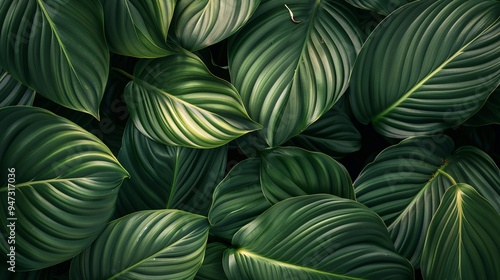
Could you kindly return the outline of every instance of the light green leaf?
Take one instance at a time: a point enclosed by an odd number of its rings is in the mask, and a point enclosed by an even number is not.
[[[260,0],[177,0],[175,15],[173,22],[173,29],[180,44],[185,48],[192,51],[198,50],[214,44],[230,36],[243,26],[253,13],[260,3]]]
[[[466,184],[458,184],[449,188],[444,195],[440,205],[430,224],[422,256],[422,273],[425,279],[500,279],[500,240],[498,236],[500,229],[500,214],[472,187]]]
[[[330,157],[324,154],[316,152],[310,152],[299,148],[291,147],[280,147],[262,151],[260,171],[262,190],[266,198],[272,203],[276,203],[289,197],[321,193],[330,194],[349,199],[355,199],[354,190],[350,176],[345,167]]]
[[[500,1],[443,0],[441,1],[417,1],[407,4],[388,16],[369,37],[358,56],[353,71],[350,84],[351,93],[350,98],[355,117],[362,123],[366,124],[371,121],[375,129],[384,136],[402,138],[414,135],[429,135],[460,124],[481,108],[489,95],[498,85],[500,77],[500,41],[498,37],[500,30]]]
[[[498,88],[491,94],[486,102],[480,110],[474,115],[466,121],[466,125],[476,126],[480,126],[492,124],[500,124],[500,87],[496,87]]]
[[[205,255],[203,263],[198,272],[194,280],[226,280],[228,279],[224,271],[222,263],[223,255],[224,251],[229,247],[219,242],[214,242],[212,243],[208,243],[206,247]]]
[[[227,250],[224,255],[223,266],[230,279],[380,279],[413,279],[413,269],[407,260],[395,253],[393,244],[382,221],[376,214],[357,202],[328,195],[310,195],[287,199],[276,204],[259,217],[242,228],[234,236],[232,242],[236,248]]]
[[[209,229],[209,225],[205,217],[178,210],[147,210],[133,213],[111,222],[93,243],[80,254],[73,259],[70,270],[70,278],[75,279],[90,280],[101,279],[193,279],[202,263]]]
[[[304,131],[287,142],[288,145],[297,146],[301,147],[305,149],[324,153],[336,158],[340,158],[347,154],[358,151],[361,147],[361,135],[356,128],[347,114],[335,107],[333,107],[319,119],[311,125]]]
[[[248,132],[258,129],[260,126],[252,121],[248,116],[236,89],[229,83],[212,75],[199,58],[192,54],[182,53],[155,60],[142,60],[135,67],[133,80],[127,86],[125,90],[125,99],[135,125],[143,134],[163,144],[196,148],[213,148],[221,146],[238,137]]]
[[[117,214],[120,216],[140,210],[173,208],[206,215],[210,207],[213,191],[224,175],[227,155],[227,145],[216,149],[205,150],[168,146],[155,142],[143,135],[129,122],[124,133],[123,144],[118,157],[120,161],[129,172],[131,176],[130,180],[125,180],[120,189],[117,204]]]
[[[330,0],[299,0],[295,1],[276,0],[272,1],[263,1],[250,20],[229,42],[229,68],[232,82],[239,91],[250,116],[265,127],[260,132],[270,147],[278,146],[301,132],[330,109],[346,90],[350,73],[357,53],[361,46],[360,32],[355,19],[348,8],[342,2]]]
[[[35,97],[35,92],[22,84],[0,67],[0,108],[5,107],[11,105],[32,105]]]
[[[104,9],[105,29],[106,37],[110,50],[116,53],[133,57],[152,58],[165,56],[174,53],[167,43],[167,35],[174,12],[176,0],[150,0],[146,1],[136,0],[101,0]]]
[[[217,186],[213,196],[213,202],[208,217],[212,226],[210,232],[214,235],[223,238],[227,240],[231,240],[233,235],[237,231],[244,225],[257,217],[272,205],[265,197],[261,189],[259,172],[260,166],[260,159],[252,158],[243,161],[234,166],[224,180]]]
[[[0,43],[2,51],[0,53],[0,66],[12,75],[12,77],[57,103],[72,109],[88,113],[98,118],[98,110],[108,76],[109,62],[109,54],[104,36],[102,7],[98,0],[89,0],[85,1],[75,0],[5,0],[0,3]]]
[[[391,12],[405,4],[406,4],[414,0],[358,0],[345,0],[349,3],[354,6],[359,8],[376,12],[382,15],[387,15],[391,13]]]
[[[450,176],[454,181],[466,183],[476,186],[478,191],[493,204],[496,210],[500,213],[500,171],[491,158],[486,154],[476,148],[468,146],[459,148],[454,152],[454,144],[450,137],[442,135],[430,137],[412,137],[386,149],[379,154],[374,161],[365,167],[354,183],[357,200],[369,207],[382,217],[388,228],[398,252],[410,260],[415,268],[419,267],[423,247],[429,224],[445,192],[453,183],[444,173]]]
[[[20,271],[39,269],[57,264],[73,257],[90,244],[104,227],[113,213],[118,189],[124,177],[128,175],[105,145],[93,135],[69,121],[40,108],[20,106],[22,107],[7,107],[0,109],[0,153],[1,162],[0,167],[0,197],[2,201],[0,215],[0,230],[3,236],[8,236],[6,224],[11,222],[6,219],[15,216],[15,241],[16,269]],[[3,237],[0,241],[1,259],[4,263],[10,245]],[[15,179],[15,188],[8,185],[7,177]],[[15,198],[15,204],[7,204],[8,197]],[[8,206],[15,206],[12,212],[8,211]],[[16,171],[9,171],[12,167]]]

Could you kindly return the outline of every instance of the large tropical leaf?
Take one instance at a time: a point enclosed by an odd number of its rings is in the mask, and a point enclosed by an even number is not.
[[[127,86],[125,90],[125,99],[135,126],[144,134],[158,142],[169,145],[184,146],[194,148],[212,148],[220,146],[248,132],[260,128],[248,116],[236,89],[229,83],[212,75],[199,58],[192,54],[186,53],[181,53],[154,60],[142,60],[135,67],[133,80]]]
[[[192,51],[198,50],[218,42],[230,36],[245,24],[258,6],[261,0],[177,0],[173,28],[178,41],[183,47]]]
[[[111,222],[93,243],[80,254],[73,259],[70,271],[70,278],[75,279],[89,280],[102,279],[193,279],[202,263],[209,229],[209,225],[205,217],[179,210],[172,210],[150,210],[136,212]]]
[[[459,148],[454,152],[454,142],[448,137],[443,135],[431,137],[412,137],[386,149],[379,154],[373,162],[366,166],[354,183],[357,200],[369,207],[380,215],[388,227],[390,233],[398,252],[410,260],[415,268],[419,267],[422,250],[429,224],[445,192],[454,183],[447,175],[457,182],[467,183],[476,187],[479,193],[492,203],[500,214],[500,171],[493,161],[488,155],[476,148],[469,146]]]
[[[101,0],[104,9],[105,31],[110,50],[116,53],[129,56],[147,58],[151,58],[165,56],[173,52],[167,43],[167,35],[174,12],[176,0],[150,0],[146,1],[136,0]]]
[[[69,108],[89,113],[95,117],[99,116],[98,109],[104,90],[108,74],[109,62],[109,54],[104,36],[102,7],[99,0],[82,1],[78,0],[3,0],[0,4],[0,66],[12,75],[16,79],[53,101]]]
[[[389,0],[391,1],[383,0],[345,0],[349,3],[354,6],[359,8],[376,12],[382,15],[387,15],[396,9],[403,5],[414,0]]]
[[[500,241],[499,237],[500,227],[500,214],[472,187],[466,184],[458,184],[449,188],[444,195],[440,205],[430,224],[423,252],[421,265],[424,279],[500,279]]]
[[[500,87],[496,87],[498,88],[491,94],[486,102],[481,109],[477,113],[467,120],[465,124],[473,126],[479,126],[491,124],[500,124]]]
[[[442,0],[444,1],[416,1],[401,7],[384,20],[370,36],[364,45],[356,61],[351,78],[351,99],[354,116],[361,122],[365,124],[371,121],[375,129],[385,136],[402,138],[413,135],[431,134],[462,123],[479,109],[498,84],[500,76],[500,2],[495,1]]]
[[[210,207],[213,191],[224,175],[227,155],[227,147],[205,150],[168,146],[155,142],[143,135],[129,122],[124,133],[123,144],[118,157],[123,166],[130,172],[131,178],[123,183],[118,196],[117,211],[119,216],[140,210],[173,208],[206,215]]]
[[[225,178],[217,187],[213,196],[213,202],[208,217],[212,226],[210,230],[212,234],[230,241],[234,234],[243,226],[257,217],[272,205],[265,197],[261,189],[259,173],[260,167],[260,159],[252,158],[241,162],[234,167]]]
[[[262,190],[265,196],[271,203],[275,203],[290,197],[311,194],[317,194],[321,193],[330,194],[349,199],[354,199],[354,191],[351,179],[349,174],[345,167],[330,157],[324,154],[316,152],[310,152],[299,148],[291,147],[279,147],[267,150],[264,150],[261,154],[261,164],[260,171]]]
[[[22,84],[0,67],[0,107],[5,107],[11,105],[32,105],[33,101],[35,97],[35,92]]]
[[[94,136],[66,119],[57,116],[43,109],[32,107],[7,107],[0,109],[0,156],[1,160],[0,167],[0,198],[2,199],[0,216],[1,232],[3,236],[8,236],[6,224],[11,222],[8,218],[15,218],[15,239],[16,269],[21,271],[44,268],[72,258],[91,243],[97,236],[113,213],[118,189],[123,179],[127,174],[106,146]],[[0,244],[2,262],[4,263],[9,245],[2,237]],[[7,177],[15,179],[15,188],[7,184]],[[16,203],[8,204],[8,196],[15,199],[10,201]],[[8,211],[8,205],[15,208]]]
[[[204,258],[203,263],[198,272],[194,280],[226,280],[228,279],[224,271],[222,263],[223,255],[224,251],[229,247],[219,242],[213,242],[207,244]]]
[[[413,279],[413,269],[407,260],[395,253],[393,244],[382,221],[376,214],[357,202],[325,194],[321,195],[311,195],[291,198],[277,203],[262,215],[239,230],[234,236],[232,242],[236,248],[227,250],[224,255],[223,265],[227,275],[231,279]]]
[[[260,132],[271,147],[278,146],[301,132],[331,108],[347,88],[349,75],[357,53],[361,45],[360,32],[354,17],[344,3],[331,0],[300,0],[296,1],[274,0],[272,1],[263,1],[250,20],[229,42],[229,68],[232,81],[241,94],[244,103],[251,117],[265,127]]]
[[[361,147],[361,135],[352,122],[348,115],[338,108],[333,107],[319,119],[310,126],[304,131],[287,142],[287,144],[301,147],[305,149],[325,153],[335,158],[339,158],[347,154],[358,151]]]

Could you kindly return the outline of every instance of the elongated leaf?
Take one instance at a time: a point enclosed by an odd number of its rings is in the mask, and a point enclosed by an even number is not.
[[[265,197],[261,188],[259,175],[260,163],[260,159],[252,158],[244,161],[236,165],[229,173],[226,177],[217,187],[213,196],[213,202],[208,217],[212,226],[210,230],[212,234],[230,241],[234,234],[243,226],[257,217],[272,205]]]
[[[205,217],[178,210],[150,210],[136,212],[111,222],[93,244],[72,260],[70,276],[73,279],[159,279],[192,279],[202,263],[208,234],[209,225]]]
[[[229,247],[221,243],[217,242],[208,243],[206,247],[205,255],[203,263],[198,272],[194,280],[224,280],[228,279],[224,271],[222,263],[223,255],[224,251]]]
[[[348,80],[355,57],[361,45],[360,32],[354,17],[342,2],[330,0],[303,0],[297,1],[276,0],[272,1],[263,1],[248,23],[229,41],[229,68],[232,82],[239,91],[251,117],[265,127],[260,132],[270,147],[278,146],[298,134],[331,108],[347,88]],[[292,16],[286,7],[290,9]]]
[[[248,116],[236,89],[229,83],[212,75],[198,57],[192,54],[182,53],[155,60],[144,60],[138,63],[134,71],[134,80],[127,85],[125,92],[125,99],[135,125],[142,133],[158,142],[169,145],[184,146],[194,148],[212,148],[220,146],[248,132],[260,128]]]
[[[496,87],[498,88],[491,94],[486,102],[481,109],[477,113],[467,120],[465,124],[473,126],[479,126],[491,124],[500,124],[500,87]]]
[[[5,107],[11,105],[32,105],[35,97],[35,92],[22,84],[0,67],[0,107]]]
[[[0,109],[0,128],[3,132],[0,136],[0,176],[1,180],[0,187],[1,209],[0,216],[1,234],[8,237],[6,223],[15,222],[15,241],[16,269],[20,271],[44,268],[72,258],[91,243],[97,236],[113,213],[118,189],[123,179],[127,174],[106,146],[94,136],[71,122],[42,109],[33,107],[8,107]],[[0,242],[1,260],[5,262],[6,255],[12,244],[7,244],[7,240],[2,238]],[[15,178],[15,187],[8,185],[7,178]],[[16,200],[10,200],[15,203],[7,204],[8,196]],[[17,218],[12,222],[6,218]],[[11,205],[16,209],[8,209]]]
[[[430,224],[422,256],[422,271],[425,279],[498,279],[500,275],[500,240],[498,236],[500,229],[500,214],[472,187],[466,184],[457,184],[447,190],[437,211]]]
[[[174,24],[174,30],[180,44],[185,48],[192,51],[198,50],[216,43],[230,36],[243,26],[253,13],[260,3],[260,0],[205,0],[201,1],[197,0],[178,0],[175,12]]]
[[[165,56],[173,52],[167,43],[167,35],[174,12],[176,0],[150,0],[146,1],[136,0],[101,0],[104,10],[106,38],[111,51],[124,55],[136,57],[149,58],[160,57]]]
[[[301,147],[308,150],[322,152],[331,156],[334,158],[340,158],[344,155],[358,151],[361,147],[361,135],[351,121],[348,115],[341,110],[335,107],[333,107],[319,119],[310,126],[304,131],[287,142],[287,144]]]
[[[0,66],[11,74],[14,78],[55,102],[69,108],[89,113],[95,117],[99,116],[98,109],[104,90],[108,74],[109,64],[109,54],[103,32],[103,17],[102,8],[99,0],[82,1],[78,0],[5,0],[0,3],[0,45],[2,50],[0,54]]]
[[[354,6],[359,8],[376,12],[382,15],[387,15],[396,9],[414,0],[389,0],[391,1],[383,0],[345,0],[349,3]]]
[[[124,181],[118,196],[117,211],[120,216],[140,210],[173,208],[206,215],[210,207],[213,191],[224,175],[227,155],[227,146],[215,149],[205,150],[168,146],[155,142],[143,135],[129,121],[124,135],[122,148],[119,154],[119,160],[130,173],[131,178]]]
[[[442,0],[444,1],[416,1],[402,7],[386,18],[370,36],[364,45],[356,61],[351,78],[351,99],[354,116],[361,122],[366,124],[371,121],[375,129],[385,136],[399,138],[415,135],[428,135],[462,123],[479,109],[493,90],[497,87],[500,76],[500,2],[494,1]]]
[[[239,230],[234,236],[232,242],[236,248],[227,250],[224,255],[224,268],[230,279],[380,279],[389,276],[395,279],[413,279],[413,269],[408,261],[394,252],[394,247],[383,223],[376,214],[357,202],[328,195],[309,195],[287,199],[276,204],[256,219]]]
[[[355,200],[354,190],[350,176],[344,166],[325,154],[314,152],[310,152],[299,148],[291,147],[279,147],[273,149],[262,151],[262,162],[260,170],[262,189],[265,196],[271,203],[275,203],[290,197],[303,195],[324,193]]]
[[[461,147],[454,152],[454,142],[448,137],[443,135],[431,137],[412,137],[381,152],[373,162],[366,166],[354,183],[357,200],[366,205],[379,214],[387,225],[398,252],[410,260],[414,267],[418,268],[425,239],[429,224],[445,192],[454,183],[441,173],[448,173],[457,182],[462,182],[477,186],[477,190],[494,205],[495,209],[500,213],[500,171],[493,161],[488,155],[474,147]]]

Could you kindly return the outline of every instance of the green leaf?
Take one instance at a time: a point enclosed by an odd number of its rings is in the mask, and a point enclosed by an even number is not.
[[[430,222],[445,192],[454,183],[444,173],[450,176],[454,181],[466,183],[476,186],[478,191],[493,204],[496,210],[500,213],[500,171],[493,161],[488,155],[474,147],[467,146],[459,148],[454,152],[454,144],[450,137],[442,135],[430,137],[412,137],[386,149],[379,154],[374,161],[365,167],[354,183],[357,200],[369,207],[382,217],[387,226],[398,252],[410,260],[415,268],[419,266],[426,233]]]
[[[465,125],[476,126],[482,126],[492,124],[500,124],[500,87],[496,87],[498,88],[491,94],[486,102],[480,110],[474,115],[466,121]]]
[[[310,195],[287,199],[276,204],[256,219],[239,230],[234,236],[232,242],[236,248],[227,250],[224,255],[223,266],[230,279],[386,279],[413,279],[413,269],[407,260],[395,253],[393,244],[382,221],[376,214],[357,202],[328,195]]]
[[[119,192],[117,204],[117,212],[120,216],[140,210],[173,208],[206,215],[210,207],[213,191],[224,175],[227,155],[227,147],[225,146],[215,149],[205,150],[168,146],[155,142],[143,135],[129,122],[124,133],[123,144],[118,157],[120,161],[129,172],[131,176],[130,180],[125,180]]]
[[[203,263],[198,272],[194,280],[226,280],[228,279],[224,271],[222,263],[223,255],[224,251],[229,247],[221,243],[217,242],[208,243],[206,247],[205,255]]]
[[[135,67],[133,80],[127,86],[125,90],[125,99],[135,125],[143,134],[163,144],[196,148],[213,148],[221,146],[238,137],[248,132],[258,129],[260,126],[252,121],[248,116],[236,89],[229,83],[212,75],[198,57],[189,53],[182,53],[155,60],[142,60]]]
[[[272,203],[276,203],[287,198],[309,194],[317,194],[321,193],[330,194],[349,199],[355,199],[354,190],[350,176],[345,167],[330,157],[324,154],[315,152],[310,152],[299,148],[291,147],[280,147],[272,149],[265,150],[261,153],[262,165],[261,163],[260,171],[262,190],[266,198]]]
[[[136,212],[111,222],[93,243],[80,254],[73,259],[70,270],[70,278],[75,279],[174,279],[192,279],[195,275],[202,263],[209,229],[209,225],[205,217],[178,210],[149,210]]]
[[[466,184],[457,184],[447,190],[437,211],[430,224],[422,256],[422,273],[425,279],[500,279],[500,240],[498,236],[500,229],[500,215],[474,188]]]
[[[0,109],[0,128],[3,132],[0,137],[0,179],[0,197],[2,201],[0,214],[1,234],[8,237],[7,218],[15,217],[15,241],[16,269],[20,271],[39,269],[60,263],[73,257],[90,244],[104,227],[113,213],[118,189],[127,173],[105,145],[93,135],[69,121],[40,108],[32,107],[8,107]],[[4,262],[10,245],[2,237],[0,244],[2,262]],[[15,188],[8,185],[7,177],[15,179]],[[15,197],[15,205],[7,204],[8,197]],[[15,206],[12,212],[8,211],[8,206]],[[11,173],[10,168],[16,169]]]
[[[272,205],[265,197],[261,189],[259,172],[260,166],[260,159],[252,158],[243,161],[234,166],[224,180],[217,186],[213,196],[213,202],[208,217],[212,226],[210,232],[214,235],[223,238],[227,240],[231,240],[234,233],[247,223],[254,219]]]
[[[35,97],[35,92],[22,84],[0,67],[0,108],[5,107],[11,105],[32,105]]]
[[[253,13],[261,1],[258,0],[177,0],[175,15],[173,22],[173,29],[180,44],[185,48],[192,51],[198,50],[214,44],[230,36],[243,26]]]
[[[101,5],[98,0],[81,1],[77,0],[5,0],[0,3],[0,43],[2,51],[0,55],[0,66],[19,81],[55,102],[69,108],[88,113],[98,118],[99,104],[103,94],[108,75],[109,63],[109,54],[106,44],[103,28],[103,14]]]
[[[310,126],[304,131],[287,142],[287,144],[300,147],[305,149],[324,153],[336,158],[340,158],[347,154],[358,151],[361,147],[361,135],[356,128],[347,114],[335,107],[333,107],[319,119]]]
[[[128,56],[146,58],[152,58],[165,56],[174,53],[167,43],[167,35],[174,12],[176,0],[150,0],[146,1],[136,0],[101,0],[104,10],[105,28],[106,38],[111,51],[120,54]]]
[[[360,122],[366,124],[371,121],[375,129],[384,136],[402,138],[414,135],[429,135],[462,123],[479,109],[493,90],[497,87],[500,76],[500,42],[497,36],[500,32],[500,2],[494,1],[442,0],[444,1],[416,1],[400,8],[386,18],[369,37],[358,56],[353,70],[350,84],[353,113]]]
[[[391,13],[391,12],[405,4],[406,4],[414,0],[389,0],[391,1],[383,0],[345,0],[350,4],[361,9],[377,12],[379,14],[383,15],[387,15]]]
[[[278,146],[301,132],[330,109],[346,90],[350,73],[357,53],[361,46],[360,32],[355,19],[348,8],[339,1],[327,0],[301,0],[295,1],[276,0],[272,1],[263,1],[250,20],[229,42],[229,68],[232,82],[239,91],[250,116],[265,127],[260,132],[270,147]],[[294,14],[292,18],[286,7]]]

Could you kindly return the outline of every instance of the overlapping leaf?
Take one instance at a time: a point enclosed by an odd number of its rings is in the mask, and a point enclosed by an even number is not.
[[[167,45],[167,38],[168,32],[173,15],[176,2],[175,0],[150,0],[146,1],[136,0],[101,0],[104,9],[106,38],[109,45],[110,50],[116,53],[129,56],[147,58],[161,57],[173,53],[172,49]]]
[[[458,184],[449,188],[444,195],[441,203],[435,215],[430,224],[423,252],[421,267],[425,279],[498,279],[500,275],[500,240],[498,236],[500,229],[500,214],[472,187],[466,184]]]
[[[476,186],[479,193],[494,205],[495,209],[500,213],[500,171],[493,161],[488,155],[474,147],[462,147],[453,152],[455,143],[448,137],[443,135],[431,137],[412,137],[381,152],[373,162],[366,166],[354,183],[357,200],[369,207],[380,215],[388,227],[390,233],[398,252],[410,260],[415,267],[419,267],[422,250],[429,224],[445,192],[453,183],[442,172],[449,174],[457,182],[467,183]]]
[[[179,42],[183,47],[192,51],[198,50],[218,42],[230,36],[243,26],[253,13],[260,3],[260,0],[206,0],[202,1],[192,0],[177,0],[174,22],[174,31]]]
[[[99,104],[103,94],[108,74],[109,64],[109,53],[107,48],[103,30],[103,17],[102,8],[99,0],[82,1],[78,0],[5,0],[0,3],[0,65],[16,79],[53,101],[69,108],[86,112],[98,118]]]
[[[94,136],[66,119],[57,116],[43,109],[32,107],[7,107],[0,109],[0,127],[3,132],[0,137],[0,177],[7,178],[8,168],[14,168],[15,186],[8,188],[7,179],[0,184],[1,210],[0,214],[2,235],[7,237],[7,218],[15,217],[15,238],[16,270],[30,270],[44,268],[72,258],[93,241],[104,227],[114,211],[117,192],[122,180],[127,174],[106,146]],[[0,242],[2,262],[5,262],[7,251],[10,245],[2,238]],[[8,212],[7,195],[15,199],[15,210]]]
[[[479,109],[493,90],[498,86],[500,75],[500,3],[495,1],[442,0],[444,1],[415,1],[400,8],[384,20],[370,36],[360,52],[353,70],[350,84],[353,113],[359,121],[366,124],[371,121],[375,129],[385,136],[400,138],[415,135],[428,135],[462,123]]]
[[[212,148],[220,146],[250,131],[257,130],[260,126],[252,121],[248,116],[236,89],[229,83],[212,75],[198,57],[192,54],[186,53],[181,53],[154,60],[144,60],[139,62],[135,68],[133,81],[128,84],[125,90],[125,99],[135,125],[143,134],[163,144],[199,148]]]
[[[477,126],[493,124],[500,124],[500,87],[496,87],[498,88],[491,94],[486,102],[480,110],[474,115],[466,121],[465,125]]]
[[[222,263],[223,255],[224,251],[229,247],[221,243],[217,242],[213,242],[207,244],[203,263],[198,272],[194,280],[226,280],[228,279],[224,271]]]
[[[227,147],[205,150],[168,146],[155,142],[143,135],[129,122],[124,133],[123,144],[118,157],[120,161],[129,172],[131,176],[130,180],[125,180],[118,195],[117,212],[119,216],[140,210],[173,208],[206,215],[210,207],[213,191],[224,175],[227,153]]]
[[[209,225],[205,217],[178,210],[149,210],[136,212],[111,222],[95,241],[72,261],[70,275],[72,279],[150,279],[193,279],[202,263],[208,234]]]
[[[391,1],[383,0],[345,0],[349,3],[354,6],[359,8],[376,12],[382,15],[387,15],[396,9],[403,5],[414,0],[389,0]]]
[[[0,67],[0,107],[5,107],[11,105],[32,105],[33,101],[35,97],[35,92],[22,84]]]
[[[393,244],[382,221],[376,214],[357,202],[328,195],[310,195],[287,199],[276,204],[263,214],[239,230],[234,236],[232,242],[236,248],[227,250],[224,254],[223,268],[230,279],[378,279],[385,278],[389,275],[395,279],[413,279],[413,269],[407,260],[395,253]]]
[[[310,152],[299,148],[291,147],[279,147],[272,149],[263,151],[261,155],[261,164],[260,171],[262,190],[265,196],[271,203],[275,203],[290,197],[299,196],[309,194],[332,194],[343,198],[354,199],[354,191],[351,179],[348,172],[345,167],[330,157],[324,154],[315,152]]]
[[[356,55],[361,45],[360,32],[355,19],[343,3],[329,0],[316,1],[310,0],[291,1],[281,0],[263,1],[252,17],[229,43],[229,66],[231,80],[238,90],[251,117],[265,127],[260,132],[271,147],[278,146],[301,132],[333,106],[347,88],[348,80]]]

